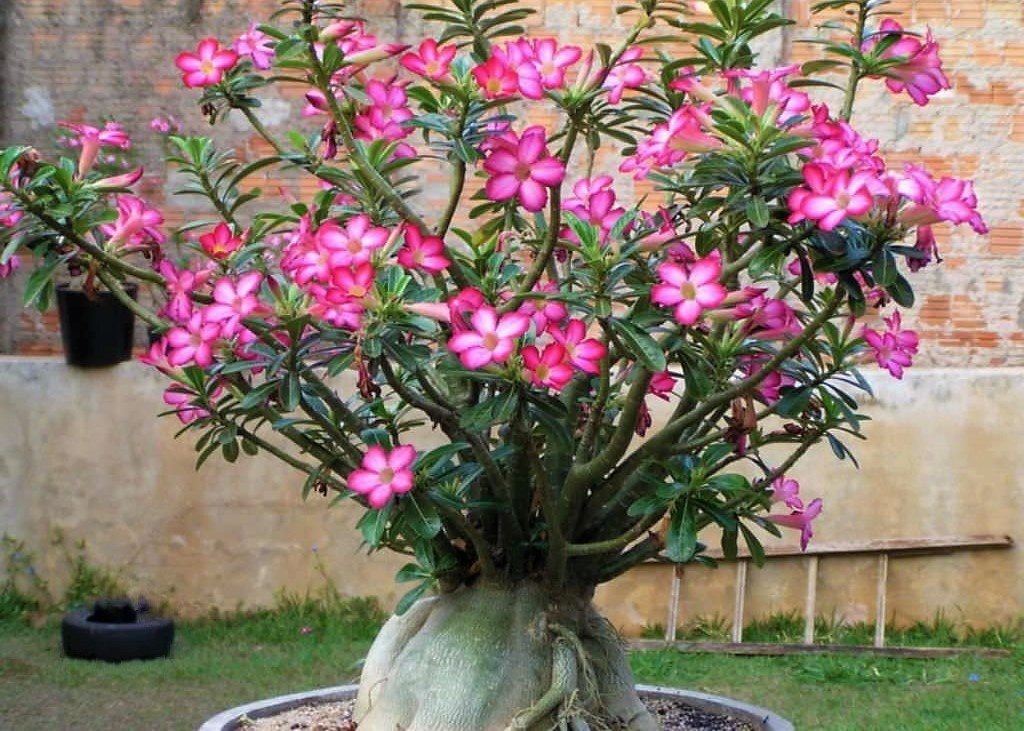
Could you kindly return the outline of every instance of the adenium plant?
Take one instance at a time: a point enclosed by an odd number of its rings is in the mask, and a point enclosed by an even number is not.
[[[398,580],[415,582],[366,660],[357,712],[360,729],[503,729],[657,727],[638,700],[613,631],[590,604],[594,588],[649,559],[710,563],[699,534],[717,525],[725,555],[736,555],[740,539],[755,559],[763,558],[760,534],[795,528],[806,547],[823,501],[805,496],[789,470],[811,446],[825,441],[840,460],[851,456],[845,440],[860,437],[860,365],[874,360],[898,379],[913,360],[919,339],[900,322],[899,309],[914,303],[910,275],[938,259],[932,226],[946,222],[985,230],[969,180],[936,179],[918,165],[889,167],[876,141],[862,137],[851,122],[857,89],[875,79],[920,105],[948,86],[933,37],[905,30],[879,0],[832,0],[813,7],[829,19],[822,58],[800,66],[760,68],[749,43],[790,23],[765,0],[642,0],[622,7],[630,29],[614,44],[583,48],[525,34],[518,24],[533,11],[511,0],[411,4],[438,32],[415,46],[389,45],[334,3],[284,0],[270,24],[248,26],[237,39],[204,38],[173,61],[210,123],[241,114],[275,152],[244,163],[203,137],[172,136],[171,162],[188,182],[180,192],[208,200],[211,216],[181,229],[195,233],[192,266],[175,265],[165,254],[164,214],[132,191],[140,171],[105,178],[92,168],[99,147],[128,143],[121,128],[78,126],[80,159],[45,160],[31,148],[11,147],[0,156],[0,273],[17,268],[19,250],[36,258],[25,299],[45,308],[56,275],[75,266],[118,295],[163,336],[143,359],[170,379],[165,399],[196,440],[200,460],[266,452],[306,474],[303,494],[333,492],[366,508],[358,525],[367,546],[408,555]],[[307,102],[296,132],[281,138],[264,127],[258,114],[260,89],[279,84],[302,87]],[[244,185],[268,165],[297,171],[320,182],[313,199],[286,201]],[[450,175],[450,195],[442,208],[423,205],[416,186],[439,168]],[[125,280],[138,279],[164,292],[162,310],[150,311],[125,295]],[[638,200],[621,192],[631,177],[657,191]],[[888,313],[881,331],[859,321],[868,308]],[[812,95],[831,86],[832,107]]]

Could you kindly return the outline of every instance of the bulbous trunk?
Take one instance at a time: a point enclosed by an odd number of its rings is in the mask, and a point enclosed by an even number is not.
[[[658,728],[638,698],[622,645],[612,626],[592,607],[589,595],[552,594],[529,582],[512,588],[478,585],[419,601],[403,615],[390,618],[373,645],[364,665],[355,712],[360,731],[498,731],[552,729],[564,720],[565,728],[652,731]]]

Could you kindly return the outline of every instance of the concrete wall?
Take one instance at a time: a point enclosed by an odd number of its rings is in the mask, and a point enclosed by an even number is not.
[[[374,595],[390,606],[401,592],[391,581],[402,560],[389,554],[363,555],[354,526],[359,514],[345,503],[328,510],[327,500],[313,493],[307,502],[300,501],[301,476],[266,458],[243,458],[233,466],[213,458],[196,473],[190,437],[173,440],[177,419],[155,417],[162,409],[160,375],[134,363],[96,371],[70,369],[57,359],[0,357],[0,531],[26,540],[40,558],[40,571],[48,577],[61,570],[62,560],[47,538],[54,527],[63,528],[71,539],[86,539],[94,563],[119,570],[131,586],[152,596],[166,597],[181,612],[271,604],[276,589],[302,590],[318,584],[312,546],[341,590],[353,595]],[[1006,533],[1017,537],[1024,508],[1024,469],[1019,458],[1019,435],[1024,429],[1024,370],[912,370],[902,383],[876,376],[877,402],[869,409],[875,419],[864,428],[869,440],[855,447],[863,469],[835,461],[826,446],[813,453],[798,472],[805,495],[823,495],[826,508],[816,527],[817,541],[838,541],[898,537],[931,537],[957,533]],[[932,618],[940,608],[953,618],[980,624],[1010,621],[1024,610],[1024,557],[1016,550],[896,560],[890,566],[890,613],[900,622]],[[630,632],[665,620],[671,568],[646,565],[601,590],[600,602],[616,624]],[[818,613],[870,621],[874,610],[874,563],[868,560],[835,558],[822,561]],[[801,562],[785,559],[751,573],[747,617],[802,608],[805,582]],[[680,620],[706,615],[731,616],[733,571],[687,568]]]

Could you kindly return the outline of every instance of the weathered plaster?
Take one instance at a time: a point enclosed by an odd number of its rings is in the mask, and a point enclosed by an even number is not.
[[[402,560],[382,552],[370,557],[359,551],[358,512],[345,503],[328,510],[327,499],[315,495],[300,501],[301,475],[267,458],[242,458],[233,466],[212,457],[197,473],[189,435],[174,441],[177,420],[155,417],[162,409],[160,376],[134,363],[91,372],[66,367],[59,359],[0,357],[0,413],[5,416],[0,438],[0,531],[25,539],[40,557],[40,570],[51,577],[63,564],[47,540],[51,528],[62,527],[72,539],[84,538],[95,563],[116,569],[138,590],[167,598],[182,612],[270,604],[279,588],[300,591],[318,584],[312,546],[341,590],[352,595],[374,595],[391,606],[403,590],[391,581]],[[814,450],[796,473],[806,496],[823,495],[826,508],[815,528],[817,541],[844,541],[896,537],[930,537],[958,533],[1007,533],[1017,538],[1024,501],[1024,468],[1019,460],[1018,436],[1024,428],[1024,370],[911,370],[902,383],[877,376],[866,442],[853,444],[862,469],[835,460],[826,446]],[[931,619],[940,608],[953,618],[983,624],[1012,620],[1024,606],[1024,562],[1018,549],[1006,551],[894,560],[890,567],[889,612],[899,622]],[[646,565],[601,590],[598,599],[616,624],[630,632],[665,621],[671,568]],[[820,569],[819,612],[853,621],[873,618],[875,567],[870,559],[823,559]],[[785,558],[750,574],[747,617],[802,608],[805,583],[802,561]],[[717,570],[686,568],[680,612],[681,622],[702,615],[732,616],[733,570]],[[418,445],[437,441],[429,431],[416,438]]]

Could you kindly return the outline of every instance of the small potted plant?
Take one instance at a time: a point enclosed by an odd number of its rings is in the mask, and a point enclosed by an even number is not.
[[[245,164],[204,138],[174,138],[174,161],[190,193],[204,195],[218,218],[202,251],[211,264],[198,270],[130,266],[122,253],[156,245],[162,233],[141,224],[150,206],[18,147],[0,154],[0,179],[9,211],[22,217],[5,235],[89,259],[100,282],[127,300],[118,276],[132,276],[167,291],[166,308],[144,316],[166,333],[145,358],[171,380],[166,399],[197,439],[198,459],[265,452],[304,473],[303,492],[336,493],[364,510],[357,527],[371,549],[391,549],[409,557],[397,578],[412,585],[366,658],[356,709],[359,729],[443,728],[449,731],[607,727],[646,731],[657,724],[638,698],[618,636],[592,603],[595,587],[652,558],[709,563],[700,531],[717,525],[724,554],[735,557],[740,541],[760,561],[763,535],[793,529],[805,547],[823,506],[787,474],[808,449],[823,442],[844,459],[862,423],[860,365],[875,360],[898,378],[917,350],[917,336],[902,327],[897,309],[913,304],[912,274],[936,259],[932,226],[943,221],[985,231],[970,181],[933,177],[916,164],[893,169],[851,122],[857,91],[875,78],[920,104],[948,85],[932,38],[905,31],[878,0],[828,0],[812,8],[829,16],[823,57],[798,68],[758,69],[751,41],[790,24],[768,2],[641,0],[623,5],[620,37],[587,49],[526,35],[519,23],[533,10],[512,0],[461,0],[410,6],[441,25],[415,48],[383,43],[335,2],[281,0],[276,25],[253,26],[228,45],[207,37],[175,59],[185,85],[201,90],[200,107],[212,123],[230,114],[247,119],[272,153]],[[300,83],[317,130],[281,137],[262,124],[254,89]],[[299,172],[317,185],[314,196],[286,202],[243,185],[250,173],[268,166]],[[857,320],[869,307],[895,310],[880,333]],[[831,107],[807,93],[821,85],[840,89]],[[450,186],[419,191],[440,170],[450,174]],[[630,177],[657,192],[627,200]]]
[[[78,190],[80,203],[91,196],[94,207],[86,203],[87,216],[92,216],[89,235],[96,250],[91,253],[76,245],[69,244],[66,235],[55,238],[37,235],[29,225],[19,236],[9,242],[0,257],[0,277],[9,275],[21,265],[17,250],[27,251],[35,265],[25,284],[24,303],[45,312],[56,302],[66,363],[81,367],[109,366],[130,359],[132,352],[138,284],[123,272],[101,271],[98,256],[115,256],[127,262],[135,258],[159,258],[166,237],[159,227],[164,221],[158,210],[146,207],[138,197],[127,195],[118,197],[116,216],[103,202],[110,193],[127,190],[141,179],[142,168],[129,169],[131,141],[119,124],[108,121],[100,127],[68,122],[62,123],[56,146],[63,152],[77,152],[77,162],[54,170],[54,187],[35,201],[58,221],[70,190]],[[0,193],[0,225],[12,226],[22,218],[20,212],[10,206],[7,195]],[[16,184],[36,166],[35,155],[25,155],[9,173]]]

